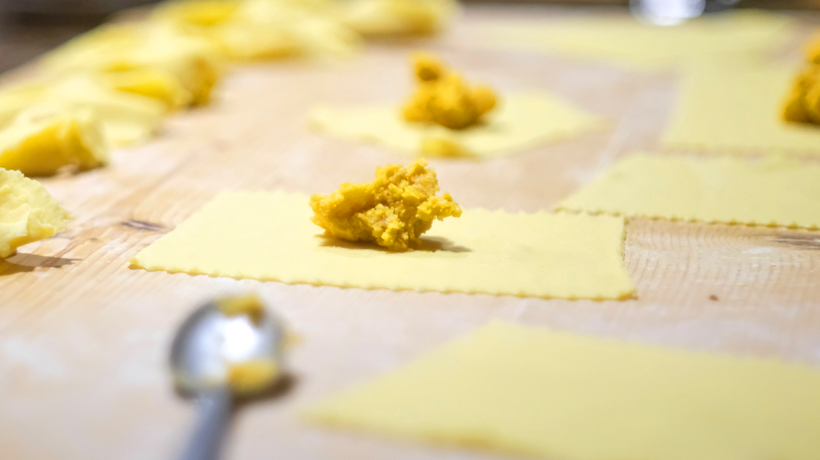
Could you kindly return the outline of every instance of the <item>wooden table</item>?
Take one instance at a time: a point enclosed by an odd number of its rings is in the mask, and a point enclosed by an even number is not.
[[[544,88],[614,120],[610,129],[502,159],[483,162],[433,161],[442,185],[464,206],[526,211],[547,209],[629,151],[654,149],[676,99],[675,75],[639,75],[604,66],[527,53],[470,49],[468,39],[476,25],[488,20],[545,17],[565,10],[509,10],[477,7],[469,12],[442,41],[376,45],[352,62],[331,64],[275,63],[237,69],[225,82],[214,105],[169,119],[160,137],[147,145],[114,152],[111,167],[72,176],[50,178],[42,182],[76,218],[67,233],[23,248],[18,255],[0,263],[0,459],[137,460],[171,458],[187,436],[195,407],[173,393],[165,361],[174,329],[193,306],[217,294],[258,291],[304,339],[289,355],[295,382],[286,394],[241,408],[235,416],[227,452],[228,459],[476,459],[496,456],[316,428],[301,423],[297,413],[309,402],[392,369],[494,318],[580,333],[678,347],[820,363],[820,232],[634,220],[628,224],[625,263],[637,286],[638,300],[619,302],[572,301],[311,287],[129,269],[129,258],[179,224],[220,191],[246,189],[329,192],[343,181],[369,181],[377,165],[410,160],[396,153],[309,133],[304,115],[313,105],[398,101],[409,92],[406,49],[417,46],[435,50],[473,79],[490,82],[501,89]]]

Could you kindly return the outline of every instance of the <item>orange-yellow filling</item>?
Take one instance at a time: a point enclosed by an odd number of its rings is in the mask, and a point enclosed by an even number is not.
[[[436,174],[427,164],[427,160],[419,159],[407,167],[399,165],[389,165],[377,168],[374,182],[357,184],[345,183],[336,191],[328,195],[314,194],[309,201],[314,213],[313,222],[324,229],[328,235],[344,240],[372,242],[391,250],[402,251],[413,249],[421,235],[430,229],[435,219],[442,220],[448,216],[460,217],[462,210],[447,192],[442,196],[435,195],[439,190]]]
[[[434,56],[426,53],[418,53],[413,56],[414,72],[419,87],[403,108],[402,113],[405,119],[412,122],[432,122],[451,129],[463,129],[478,124],[483,116],[497,105],[497,97],[494,91],[487,86],[481,85],[471,86],[458,74],[449,69]]]

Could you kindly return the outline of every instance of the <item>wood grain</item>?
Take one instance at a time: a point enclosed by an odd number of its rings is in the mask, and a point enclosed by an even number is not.
[[[165,360],[174,328],[194,305],[214,295],[251,290],[259,292],[304,340],[289,355],[294,381],[287,393],[237,411],[227,459],[488,459],[496,456],[319,429],[302,424],[298,410],[311,401],[389,370],[494,318],[646,343],[820,363],[820,232],[634,220],[628,224],[625,263],[637,284],[638,300],[619,302],[568,301],[312,287],[142,271],[129,268],[129,258],[184,220],[222,190],[254,189],[328,192],[344,181],[368,180],[377,165],[411,160],[395,153],[309,133],[304,122],[307,110],[318,103],[358,103],[398,101],[409,92],[406,51],[417,46],[435,50],[474,79],[488,81],[504,90],[546,88],[613,121],[608,129],[561,144],[534,149],[512,157],[483,162],[433,161],[443,186],[465,206],[530,211],[551,207],[627,152],[653,149],[675,101],[676,78],[672,75],[634,75],[621,70],[542,55],[470,49],[468,41],[472,27],[484,21],[524,17],[521,10],[471,9],[449,36],[440,41],[381,44],[351,62],[330,64],[282,63],[239,68],[224,82],[215,105],[173,117],[157,140],[140,147],[115,152],[111,167],[78,175],[50,178],[42,182],[76,218],[67,233],[23,248],[18,255],[0,263],[0,459],[87,460],[170,458],[186,438],[195,407],[173,394]],[[525,16],[550,15],[553,10],[537,10]]]

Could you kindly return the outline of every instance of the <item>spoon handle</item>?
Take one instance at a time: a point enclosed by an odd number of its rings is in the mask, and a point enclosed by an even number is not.
[[[200,412],[196,427],[183,454],[179,458],[183,460],[216,460],[219,456],[222,441],[230,416],[232,401],[232,396],[229,389],[223,387],[204,394],[199,400]]]

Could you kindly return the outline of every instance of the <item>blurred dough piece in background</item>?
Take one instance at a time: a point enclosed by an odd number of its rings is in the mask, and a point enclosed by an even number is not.
[[[57,103],[44,103],[29,108],[20,113],[12,122],[0,131],[0,168],[18,170],[27,176],[43,176],[52,175],[65,166],[74,166],[81,171],[108,164],[109,151],[103,136],[101,125],[91,109],[73,109]]]
[[[351,0],[339,2],[339,13],[343,23],[367,37],[414,35],[429,35],[442,30],[459,9],[458,1],[453,0]]]
[[[66,229],[65,221],[72,219],[70,215],[38,182],[27,178],[18,171],[11,171],[0,168],[0,258],[4,258],[14,255],[18,247],[28,243],[50,237]]]
[[[92,76],[77,76],[55,84],[46,91],[46,99],[58,101],[74,107],[91,110],[100,120],[106,139],[116,146],[126,146],[145,141],[153,137],[161,122],[167,107],[156,99],[110,89]]]
[[[0,89],[0,102],[9,102],[0,111],[0,129],[9,123],[22,111],[32,106],[45,102],[57,103],[73,110],[89,110],[101,124],[105,142],[117,146],[125,146],[149,139],[156,131],[167,109],[165,104],[153,98],[112,89],[97,76],[91,75],[75,74],[66,79],[51,81],[46,79],[32,80]]]
[[[350,55],[359,50],[362,41],[357,33],[343,25],[334,17],[333,2],[327,1],[267,0],[217,1],[209,0],[178,0],[164,3],[158,6],[153,13],[153,20],[171,25],[188,34],[209,40],[230,60],[241,61],[276,59],[298,56],[325,57],[341,57]]]
[[[221,57],[213,44],[201,38],[190,36],[163,24],[138,22],[134,23],[118,23],[103,25],[72,40],[46,55],[41,61],[41,67],[46,75],[64,75],[74,73],[100,73],[116,89],[137,93],[158,99],[173,109],[206,103],[216,82],[222,73]]]

